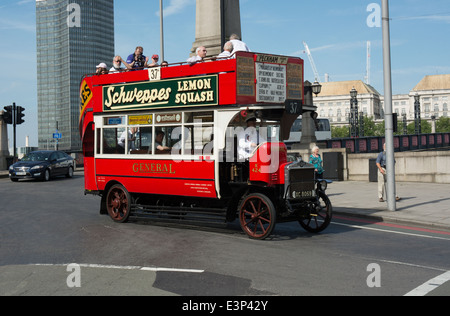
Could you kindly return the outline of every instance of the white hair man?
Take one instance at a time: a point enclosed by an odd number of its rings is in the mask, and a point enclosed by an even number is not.
[[[206,47],[202,46],[201,46],[196,49],[196,56],[194,56],[188,59],[187,62],[191,64],[195,64],[195,63],[203,61],[207,54],[207,50]]]
[[[232,55],[233,47],[233,45],[231,41],[229,41],[225,43],[224,47],[224,51],[216,57],[219,59],[230,59]]]

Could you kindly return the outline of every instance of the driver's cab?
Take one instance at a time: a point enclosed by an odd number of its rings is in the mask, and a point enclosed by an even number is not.
[[[287,114],[284,109],[276,108],[269,109],[261,107],[255,107],[251,109],[245,109],[230,111],[218,111],[216,129],[216,133],[224,130],[224,137],[218,139],[216,144],[219,149],[218,153],[220,186],[222,195],[232,187],[254,185],[267,185],[271,183],[272,179],[279,178],[280,167],[287,162],[287,150],[282,140],[289,138],[290,127],[297,116]],[[258,142],[250,146],[249,143],[255,140],[247,131],[247,127],[258,135]]]

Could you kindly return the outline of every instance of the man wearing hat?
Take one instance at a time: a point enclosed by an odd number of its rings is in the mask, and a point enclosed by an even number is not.
[[[158,66],[159,56],[156,54],[154,54],[151,58],[152,62],[147,65],[149,67],[154,67]]]
[[[100,63],[100,64],[96,66],[96,73],[97,75],[108,74],[108,72],[107,65],[104,63]]]
[[[256,128],[256,118],[252,113],[246,118],[247,128],[243,132],[239,133],[238,138],[238,154],[240,160],[247,160],[252,154],[255,148],[260,144],[266,142],[266,141],[259,133]]]

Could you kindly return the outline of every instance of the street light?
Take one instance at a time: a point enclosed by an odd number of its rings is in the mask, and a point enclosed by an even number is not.
[[[350,135],[353,139],[359,136],[358,127],[358,107],[357,94],[357,90],[353,87],[354,88],[350,91],[351,101],[350,106],[351,104],[350,113],[350,123],[351,127],[350,131],[351,131]]]
[[[414,97],[415,102],[414,103],[414,111],[415,129],[415,134],[421,134],[421,118],[420,101],[420,97],[417,91]]]
[[[318,81],[315,81],[312,85],[312,89],[313,93],[317,96],[319,93],[320,95],[321,89],[322,87]]]

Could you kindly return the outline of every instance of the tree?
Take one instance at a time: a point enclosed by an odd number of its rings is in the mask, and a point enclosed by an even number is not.
[[[436,132],[439,133],[443,133],[450,132],[450,117],[440,117],[436,122]]]
[[[339,127],[332,126],[331,130],[332,132],[332,138],[346,138],[350,137],[350,135],[349,126],[345,126]]]

